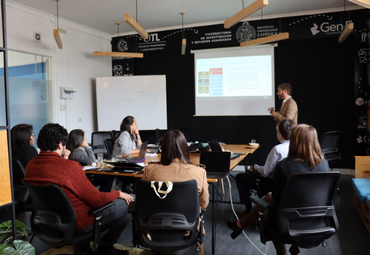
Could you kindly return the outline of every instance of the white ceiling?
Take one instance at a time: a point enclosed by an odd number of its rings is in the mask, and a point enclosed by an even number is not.
[[[133,31],[123,20],[123,14],[128,13],[136,20],[136,10],[138,14],[138,23],[146,30],[154,30],[160,28],[166,28],[176,26],[181,26],[181,16],[180,12],[185,12],[184,19],[184,25],[203,23],[222,22],[241,10],[243,7],[243,0],[59,0],[59,17],[108,33],[113,34],[117,33],[117,27],[116,22],[120,22],[119,31],[121,34]],[[265,18],[292,15],[296,16],[300,14],[335,11],[355,9],[360,7],[345,0],[269,0],[269,5],[251,16],[255,19],[263,16]],[[54,0],[8,0],[6,1],[19,3],[54,15],[57,15],[57,2]],[[256,0],[244,0],[244,8],[255,1]]]

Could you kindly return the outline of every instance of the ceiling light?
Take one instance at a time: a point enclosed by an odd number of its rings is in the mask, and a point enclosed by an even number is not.
[[[181,54],[184,55],[185,55],[186,51],[186,38],[183,37],[185,37],[184,34],[184,29],[183,18],[184,12],[179,13],[182,15],[182,39]]]
[[[63,48],[63,46],[59,33],[58,29],[54,29],[53,31],[53,35],[57,44],[58,48],[61,49]]]
[[[54,29],[53,31],[53,35],[57,44],[59,49],[62,49],[63,47],[63,46],[59,33],[59,21],[58,8],[58,4],[59,0],[56,0],[57,4],[57,29]]]
[[[245,8],[225,21],[224,24],[224,28],[229,28],[231,27],[243,19],[249,16],[259,10],[268,5],[268,0],[258,0],[256,1]]]
[[[143,38],[146,39],[150,38],[149,37],[148,33],[128,14],[126,12],[124,15],[124,21],[133,29]]]
[[[112,52],[98,51],[94,51],[93,54],[94,56],[98,56],[115,57],[122,57],[139,58],[143,58],[143,53],[139,53],[125,52]]]
[[[112,57],[118,57],[135,58],[143,58],[143,53],[124,52],[114,52],[98,51],[94,51],[93,54],[95,56]],[[116,22],[117,28],[117,33],[119,37],[119,28],[120,22]]]
[[[285,33],[278,34],[261,38],[248,41],[242,42],[240,45],[240,47],[244,47],[253,45],[266,43],[278,41],[282,40],[289,39],[289,33],[285,32]]]
[[[354,28],[354,23],[352,22],[350,23],[348,23],[346,27],[343,31],[339,37],[338,42],[339,40],[339,43],[345,42],[344,41],[352,31]]]
[[[362,6],[366,8],[369,8],[370,10],[370,0],[347,0],[349,1]]]

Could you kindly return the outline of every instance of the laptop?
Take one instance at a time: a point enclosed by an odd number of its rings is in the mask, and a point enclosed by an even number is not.
[[[209,141],[208,143],[211,150],[211,151],[216,152],[222,152],[222,149],[220,145],[219,144],[218,140],[211,140],[213,141]],[[233,159],[238,157],[243,154],[239,153],[233,153],[232,155],[231,153],[230,159]]]
[[[211,178],[220,179],[224,178],[229,174],[230,168],[230,158],[231,152],[207,151],[205,152],[201,152],[200,155],[200,164],[202,164],[206,166],[207,178]]]
[[[116,162],[109,163],[112,164],[116,167],[105,169],[100,170],[100,171],[104,172],[108,172],[127,173],[134,173],[144,169],[144,167],[138,164],[134,163],[124,162],[120,161],[116,161]]]
[[[140,149],[139,156],[137,157],[133,157],[129,156],[125,158],[130,163],[138,163],[144,161],[145,157],[146,149],[147,149],[148,141],[147,141],[143,143],[142,142]]]

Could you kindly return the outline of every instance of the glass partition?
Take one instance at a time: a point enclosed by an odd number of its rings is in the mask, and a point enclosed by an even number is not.
[[[10,121],[10,126],[12,127],[18,124],[24,123],[33,125],[33,130],[35,134],[35,140],[37,140],[38,133],[42,126],[52,121],[52,91],[50,59],[49,57],[26,53],[13,51],[8,51],[8,65],[9,87],[9,99]]]

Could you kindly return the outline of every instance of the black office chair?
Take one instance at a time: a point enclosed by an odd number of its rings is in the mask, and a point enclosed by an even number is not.
[[[304,248],[312,248],[322,244],[326,246],[325,240],[329,238],[337,232],[338,228],[338,222],[334,205],[334,200],[340,177],[340,173],[335,171],[329,172],[315,172],[296,174],[290,177],[284,189],[277,211],[277,219],[278,227],[277,227],[265,220],[263,214],[264,210],[270,206],[267,202],[256,196],[250,197],[253,202],[260,207],[259,225],[261,242],[265,244],[268,240],[273,240],[280,243],[293,244],[288,251],[292,254],[299,254],[299,247]]]
[[[83,250],[89,247],[89,241],[93,240],[94,244],[93,248],[93,252],[96,253],[96,245],[99,244],[101,232],[108,228],[111,224],[108,224],[103,227],[101,225],[103,210],[113,205],[113,201],[100,208],[96,209],[92,209],[88,212],[95,217],[94,229],[89,232],[79,231],[75,231],[76,219],[76,213],[71,203],[66,195],[60,187],[56,185],[33,185],[23,180],[21,181],[30,193],[34,204],[34,213],[31,218],[31,227],[33,231],[40,240],[49,246],[55,248],[59,248],[67,244],[74,245],[74,254],[82,254]]]
[[[114,145],[114,140],[109,138],[108,138],[104,140],[104,144],[107,152],[108,158],[110,159],[112,158],[112,154]]]
[[[15,207],[16,213],[24,212],[33,210],[33,204],[29,193],[26,187],[22,184],[21,180],[25,177],[25,171],[21,162],[13,157],[12,161],[13,173],[13,183],[14,191],[15,203]]]
[[[115,140],[119,132],[120,131],[114,130],[110,131],[112,132],[112,139]]]
[[[104,157],[107,157],[107,151],[104,144],[104,140],[107,139],[113,139],[113,135],[111,131],[99,131],[97,132],[93,132],[91,138],[91,145],[92,149],[95,154],[100,153],[104,153]]]
[[[333,171],[333,164],[340,160],[341,159],[341,155],[338,149],[340,139],[341,135],[341,131],[330,131],[325,133],[324,133],[320,141],[320,145],[322,150],[322,152],[329,164],[329,166]]]
[[[173,183],[173,189],[164,199],[160,199],[155,193],[151,186],[151,182],[139,180],[137,184],[137,192],[135,202],[131,202],[128,211],[133,214],[133,245],[139,244],[163,255],[172,254],[176,251],[195,245],[196,242],[202,243],[203,233],[197,231],[200,214],[199,205],[199,197],[197,183],[195,180]],[[201,221],[199,229],[203,230],[203,222]],[[151,239],[148,238],[148,232]]]

